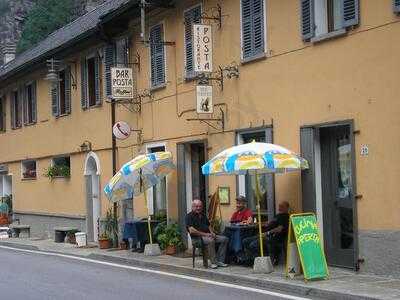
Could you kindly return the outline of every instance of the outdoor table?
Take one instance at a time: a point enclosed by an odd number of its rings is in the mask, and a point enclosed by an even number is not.
[[[225,227],[224,235],[228,237],[229,239],[229,245],[228,247],[229,251],[235,255],[237,255],[243,248],[242,242],[245,238],[257,235],[257,225],[253,224],[248,225],[232,224]]]
[[[133,245],[136,245],[139,241],[140,245],[140,248],[144,248],[145,244],[149,242],[148,227],[148,221],[146,220],[135,220],[131,221],[125,222],[123,232],[123,240],[129,241],[129,239],[132,239],[133,243]],[[154,228],[161,222],[156,220],[151,220],[151,228],[154,232]]]

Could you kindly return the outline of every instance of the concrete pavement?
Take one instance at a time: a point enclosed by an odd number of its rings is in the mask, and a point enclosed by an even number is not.
[[[330,280],[306,282],[300,277],[293,280],[285,278],[282,267],[278,268],[271,274],[254,274],[251,268],[236,266],[214,270],[201,268],[201,257],[196,262],[196,268],[192,270],[191,258],[185,258],[162,255],[158,257],[147,257],[142,254],[134,253],[127,251],[107,251],[96,248],[81,249],[69,244],[57,244],[52,241],[46,240],[24,239],[9,239],[4,241],[0,241],[0,245],[19,247],[72,255],[128,265],[143,267],[199,277],[213,280],[239,284],[257,288],[265,288],[292,293],[297,295],[310,296],[327,299],[400,299],[400,280],[395,278],[376,276],[365,274],[358,274],[344,269],[330,268]]]

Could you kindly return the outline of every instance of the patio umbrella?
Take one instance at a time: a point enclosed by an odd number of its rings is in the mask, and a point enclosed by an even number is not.
[[[288,149],[278,145],[266,143],[260,143],[253,141],[253,142],[232,147],[221,152],[202,166],[202,173],[205,175],[224,175],[228,174],[243,175],[249,174],[256,176],[256,191],[259,235],[260,247],[260,255],[264,256],[262,237],[260,202],[261,195],[260,190],[260,185],[258,175],[266,173],[284,173],[308,168],[308,162]]]
[[[105,187],[104,191],[108,199],[112,202],[116,202],[134,197],[144,193],[145,197],[145,201],[147,201],[146,190],[157,184],[168,174],[172,171],[175,167],[172,161],[172,154],[169,152],[156,152],[154,153],[139,155],[121,167],[121,168],[113,177]],[[152,245],[152,237],[150,223],[150,217],[148,217],[148,226],[150,242]]]

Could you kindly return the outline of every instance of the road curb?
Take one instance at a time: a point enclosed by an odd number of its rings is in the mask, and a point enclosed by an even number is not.
[[[233,274],[219,273],[203,269],[194,269],[189,267],[145,261],[134,258],[125,258],[93,253],[84,256],[82,255],[71,254],[67,252],[55,251],[49,251],[43,250],[36,246],[9,242],[4,241],[0,241],[0,245],[12,248],[26,250],[33,250],[45,253],[54,253],[77,257],[87,258],[95,260],[145,268],[184,275],[233,284],[235,284],[287,293],[295,295],[314,297],[332,300],[379,300],[379,298],[369,297],[362,295],[352,295],[339,292],[321,289],[314,287],[308,287],[290,282],[279,282],[271,280],[252,278]]]
[[[0,245],[12,248],[27,250],[31,250],[40,251],[39,247],[31,245],[27,245],[23,244],[8,242],[4,241],[0,241]]]
[[[293,295],[297,295],[315,297],[336,300],[379,300],[379,298],[369,297],[362,295],[351,295],[335,291],[332,291],[321,289],[314,287],[307,287],[291,283],[286,283],[269,280],[252,278],[231,274],[223,274],[201,269],[193,269],[188,267],[165,264],[154,262],[148,262],[133,258],[123,258],[99,254],[89,254],[87,258],[133,266],[141,267],[186,275],[212,280],[234,284],[238,284],[256,288],[271,289],[274,291],[289,293]]]

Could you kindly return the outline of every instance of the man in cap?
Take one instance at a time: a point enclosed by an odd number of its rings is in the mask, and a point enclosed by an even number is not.
[[[236,210],[233,214],[230,221],[232,223],[238,224],[236,223],[243,224],[251,224],[253,221],[252,215],[253,215],[251,210],[247,207],[247,199],[243,196],[238,196],[236,199]]]

